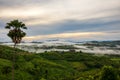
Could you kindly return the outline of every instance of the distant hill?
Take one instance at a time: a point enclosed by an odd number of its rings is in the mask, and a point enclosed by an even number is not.
[[[120,45],[120,40],[116,40],[118,41],[90,41],[85,43],[85,45],[89,45],[98,46],[103,46],[116,47],[118,45]]]

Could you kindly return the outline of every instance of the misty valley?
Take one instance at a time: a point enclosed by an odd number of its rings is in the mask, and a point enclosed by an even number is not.
[[[22,43],[18,45],[17,44],[17,48],[30,52],[41,53],[43,53],[47,51],[48,52],[52,51],[65,52],[69,52],[70,50],[74,50],[76,52],[81,52],[79,51],[87,53],[100,54],[104,54],[102,55],[107,54],[116,54],[120,55],[120,41],[96,41],[80,42],[65,41],[61,40],[53,40],[49,41],[47,40],[43,42],[36,42]],[[13,43],[0,43],[3,45],[7,45],[11,47],[13,47]]]

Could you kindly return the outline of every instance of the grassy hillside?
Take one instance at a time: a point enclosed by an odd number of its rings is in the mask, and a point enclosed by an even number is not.
[[[16,50],[16,54],[15,61],[16,59],[15,66],[15,80],[99,80],[103,71],[102,67],[105,66],[112,66],[112,67],[118,78],[119,78],[120,74],[120,56],[112,55],[97,56],[93,54],[83,53],[62,52],[47,52],[39,54],[34,54],[24,51],[17,49]],[[14,52],[14,49],[6,46],[0,46],[0,80],[11,80],[12,66],[12,56]]]

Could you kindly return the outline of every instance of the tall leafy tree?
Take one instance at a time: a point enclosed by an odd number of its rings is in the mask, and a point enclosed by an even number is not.
[[[23,36],[24,38],[26,34],[23,30],[23,29],[27,29],[27,28],[24,23],[17,20],[12,20],[14,21],[10,21],[10,22],[6,24],[5,28],[8,29],[10,29],[8,34],[7,35],[11,38],[13,43],[14,43],[14,51],[15,49],[17,44],[21,43]],[[12,80],[14,80],[14,68],[15,60],[15,56],[16,50],[15,53],[13,55],[13,62],[12,75]]]

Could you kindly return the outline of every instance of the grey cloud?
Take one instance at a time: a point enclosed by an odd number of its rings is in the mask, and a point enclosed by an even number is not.
[[[120,10],[120,5],[115,5],[103,4],[103,6],[99,6],[98,10],[97,7],[93,8],[84,15],[84,11],[83,9],[83,13],[79,12],[79,8],[76,9],[72,11],[72,9],[70,8],[75,7],[73,6],[69,8],[66,8],[65,6],[65,5],[60,3],[58,7],[60,7],[60,12],[59,10],[54,13],[55,12],[51,12],[51,9],[51,8],[56,10],[57,8],[54,6],[55,4],[56,3],[52,4],[52,2],[58,1],[56,0],[0,0],[0,9],[3,9],[16,7],[18,9],[17,7],[21,8],[22,7],[24,8],[26,6],[31,7],[35,6],[40,7],[49,3],[51,4],[44,8],[50,10],[51,14],[50,13],[50,17],[54,18],[54,16],[59,16],[59,14],[59,13],[63,13],[68,14],[68,18],[68,19],[62,19],[57,22],[53,23],[46,25],[48,24],[41,25],[41,24],[30,26],[28,26],[28,30],[26,31],[28,35],[29,36],[42,35],[51,34],[55,34],[67,32],[95,32],[99,31],[102,32],[106,32],[111,34],[113,35],[101,36],[101,39],[120,39],[119,34],[118,34],[120,31],[120,14],[119,16]],[[9,18],[1,18],[0,16],[0,30],[4,29],[5,24],[11,20],[13,19]],[[44,17],[38,16],[34,17],[28,17],[24,19],[23,20],[20,16],[20,20],[25,21],[37,20],[37,19],[41,20],[49,17]],[[4,34],[2,33],[0,33],[0,38],[3,39],[3,38],[7,40],[8,39],[4,36],[8,33],[4,32]],[[69,19],[72,15],[79,16],[76,18]],[[87,19],[82,19],[78,20],[79,17],[80,19],[81,18],[80,14],[83,14],[82,18],[85,18]],[[99,37],[94,37],[94,39],[98,38]],[[63,16],[61,15],[60,15],[61,18]],[[116,0],[118,2],[120,1],[118,0]],[[61,8],[65,8],[67,9],[63,9]],[[62,0],[62,1],[66,1],[65,0]],[[114,3],[115,1],[115,0],[113,0]],[[69,1],[70,0],[66,0],[67,1]],[[104,6],[107,5],[109,6]],[[64,10],[63,12],[61,11]],[[67,10],[68,10],[68,12],[66,11]],[[49,16],[49,11],[48,14]],[[106,2],[108,2],[107,0]],[[99,4],[98,2],[97,4]],[[85,5],[84,7],[86,7]],[[66,12],[64,12],[65,10]],[[70,6],[67,6],[68,7]],[[69,11],[70,10],[70,13]]]
[[[17,7],[21,6],[30,5],[34,5],[38,4],[41,5],[45,3],[47,3],[52,1],[54,0],[0,0],[0,7],[14,7],[19,6]]]
[[[109,21],[103,20],[107,18],[106,17],[104,18],[93,19],[87,20],[82,20],[84,21],[80,20],[65,20],[58,23],[51,24],[47,25],[42,25],[32,26],[28,27],[31,28],[27,31],[29,35],[29,36],[40,35],[52,34],[70,32],[117,32],[115,31],[119,32],[120,30],[120,26],[119,28],[120,24],[120,19],[116,20],[107,20]]]

